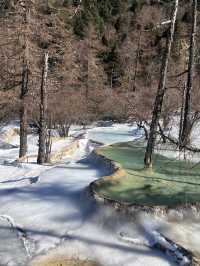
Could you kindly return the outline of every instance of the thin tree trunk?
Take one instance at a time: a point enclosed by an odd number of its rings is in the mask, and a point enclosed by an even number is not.
[[[137,123],[137,125],[139,129],[143,129],[144,131],[145,136],[145,140],[148,140],[148,131],[146,127],[143,123],[142,121],[141,121]]]
[[[20,116],[20,143],[19,154],[19,158],[22,158],[26,156],[27,152],[27,130],[28,126],[27,119],[27,108],[26,97],[28,90],[28,84],[29,78],[27,64],[23,64],[22,79],[21,90],[20,101],[21,99]]]
[[[50,116],[50,120],[48,124],[48,128],[46,132],[46,141],[45,139],[46,143],[45,141],[46,148],[45,159],[45,163],[50,163],[51,152],[52,148],[52,119]]]
[[[30,4],[27,0],[26,2],[22,1],[19,6],[20,12],[22,19],[22,33],[24,46],[24,50],[22,68],[21,92],[20,97],[21,104],[20,109],[20,143],[19,154],[19,158],[22,158],[26,156],[27,152],[27,145],[28,125],[27,108],[26,97],[28,92],[29,74],[28,64],[29,50],[28,39],[27,35],[29,23],[30,9]]]
[[[185,83],[183,89],[182,93],[182,97],[181,108],[180,118],[179,129],[179,137],[178,142],[179,140],[179,149],[181,149],[181,142],[183,127],[183,122],[184,112],[185,96],[186,89],[186,85]]]
[[[167,139],[166,138],[164,134],[164,131],[159,122],[158,125],[158,126],[161,138],[162,138],[162,143],[165,144],[166,144]]]
[[[132,91],[135,92],[136,88],[136,82],[138,70],[139,57],[140,53],[141,40],[142,30],[140,30],[138,40],[136,55],[135,62],[135,70],[134,74],[133,81]]]
[[[39,145],[37,162],[38,164],[42,164],[45,163],[46,155],[46,136],[47,132],[46,121],[47,100],[47,84],[48,66],[48,51],[44,56],[44,63],[42,71],[41,89],[40,93],[41,93],[40,112],[39,131]]]
[[[150,131],[148,140],[146,150],[144,161],[144,164],[146,168],[151,168],[152,166],[152,156],[155,144],[156,137],[156,133],[159,121],[161,115],[163,100],[165,92],[166,76],[167,76],[168,64],[170,56],[173,39],[174,35],[175,25],[177,15],[179,0],[176,0],[175,3],[173,12],[171,20],[170,33],[168,37],[167,36],[166,50],[163,56],[161,69],[160,78],[158,89],[154,105],[154,107],[151,124],[150,127]]]
[[[45,163],[50,163],[51,156],[52,146],[52,141],[51,132],[51,128],[47,130],[46,141],[46,148],[45,159]]]
[[[183,147],[188,144],[189,140],[191,124],[191,95],[193,84],[193,78],[194,58],[195,40],[197,21],[197,0],[193,0],[192,7],[192,28],[190,38],[189,58],[188,67],[188,71],[186,89],[185,98],[184,111],[184,115],[182,131],[181,140],[181,146]]]

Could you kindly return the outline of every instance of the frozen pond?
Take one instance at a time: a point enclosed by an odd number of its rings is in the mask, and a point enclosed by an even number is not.
[[[57,247],[55,250],[56,254],[62,256],[88,258],[99,261],[102,265],[111,266],[161,266],[174,265],[172,261],[161,253],[141,245],[132,245],[122,242],[118,235],[122,231],[128,232],[133,238],[142,240],[146,237],[144,232],[139,224],[130,222],[124,217],[120,216],[109,208],[99,207],[86,193],[86,189],[89,184],[96,179],[107,173],[88,164],[78,162],[80,156],[84,155],[84,142],[82,142],[81,150],[76,152],[74,157],[52,167],[48,166],[38,166],[35,164],[22,164],[21,167],[13,166],[0,165],[1,178],[0,187],[0,215],[7,215],[17,226],[21,228],[25,239],[25,250],[22,245],[21,238],[17,236],[15,230],[11,235],[11,228],[6,224],[4,220],[0,221],[1,230],[0,247],[0,263],[6,257],[8,262],[7,266],[28,266],[23,262],[25,253],[29,261],[30,257],[34,257],[39,254],[45,254],[49,249]],[[88,135],[91,139],[108,144],[132,140],[139,137],[141,133],[136,130],[136,128],[128,125],[115,125],[110,127],[89,129]],[[13,158],[12,149],[7,152],[8,159]],[[17,238],[19,241],[13,253],[13,243]],[[6,248],[2,247],[6,242]],[[20,264],[18,258],[22,258]]]
[[[124,142],[131,141],[137,138],[140,138],[142,134],[142,130],[138,130],[137,126],[132,125],[128,124],[113,124],[112,126],[106,127],[98,127],[88,130],[88,139],[92,139],[92,140],[100,142],[106,144],[111,144],[120,142]]]

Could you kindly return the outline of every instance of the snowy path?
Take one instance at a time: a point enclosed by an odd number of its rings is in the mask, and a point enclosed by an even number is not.
[[[1,180],[0,181],[0,215],[8,215],[18,227],[22,229],[25,234],[25,245],[28,253],[34,256],[38,254],[46,253],[49,249],[57,246],[56,255],[80,257],[94,259],[107,266],[148,266],[152,265],[161,266],[174,265],[169,260],[160,253],[142,246],[135,246],[124,243],[119,239],[119,232],[124,231],[128,232],[135,238],[141,238],[143,234],[138,226],[128,222],[125,217],[119,216],[108,208],[100,208],[89,198],[85,192],[89,183],[98,178],[104,174],[100,169],[96,169],[90,165],[83,164],[77,162],[77,157],[72,160],[66,161],[53,167],[38,166],[35,164],[23,164],[23,167],[0,165]],[[17,240],[16,232],[11,233],[11,228],[8,222],[2,220],[0,223],[0,265],[6,253],[8,266],[25,266],[27,262],[23,263],[25,252],[21,239],[18,235],[19,242],[15,247],[15,252],[12,252],[13,243]],[[121,131],[121,140],[125,138]],[[116,132],[115,139],[120,139]],[[76,154],[80,158],[81,151]],[[7,248],[3,249],[4,242]],[[20,262],[17,260],[21,258]]]

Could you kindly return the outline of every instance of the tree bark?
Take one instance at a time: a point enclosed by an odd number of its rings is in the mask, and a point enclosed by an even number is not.
[[[179,139],[178,137],[179,145],[179,151],[181,148],[181,142],[183,127],[183,123],[184,111],[185,99],[186,85],[185,83],[182,91],[181,99],[182,97],[181,108],[180,118],[179,129]]]
[[[45,163],[46,155],[46,139],[47,131],[46,120],[47,100],[47,85],[48,65],[48,52],[46,52],[44,56],[44,63],[42,71],[42,76],[40,92],[41,99],[40,106],[40,112],[39,131],[39,145],[37,162],[38,164],[42,164]]]
[[[46,134],[45,145],[46,145],[45,149],[46,147],[45,156],[45,163],[50,163],[50,160],[52,148],[52,136],[51,131],[52,133],[52,128],[51,121],[48,130],[47,128]]]
[[[139,129],[143,129],[144,131],[145,136],[145,140],[148,140],[148,131],[146,127],[143,123],[143,121],[141,121],[137,123],[137,125]]]
[[[142,30],[140,30],[139,34],[137,47],[135,61],[135,69],[134,73],[133,82],[132,91],[135,92],[136,90],[136,82],[138,70],[138,66],[140,53],[141,41]]]
[[[20,113],[20,143],[19,154],[19,158],[22,158],[26,156],[27,152],[27,130],[28,126],[27,119],[27,110],[26,101],[26,97],[28,90],[28,83],[29,79],[28,68],[26,63],[24,63],[23,66],[22,76],[21,93],[20,98],[21,102]]]
[[[195,39],[196,32],[197,20],[197,0],[193,0],[192,5],[192,28],[190,38],[189,58],[188,65],[188,71],[186,87],[185,99],[184,110],[184,115],[182,128],[181,141],[181,145],[179,146],[183,147],[188,144],[190,137],[189,139],[191,128],[191,94],[193,86],[193,79],[194,59]]]
[[[151,168],[152,166],[152,156],[155,144],[156,137],[156,133],[158,126],[159,120],[161,115],[163,100],[165,92],[166,76],[167,76],[168,64],[171,52],[171,49],[174,36],[175,24],[177,15],[179,0],[175,0],[175,3],[173,13],[171,19],[170,32],[167,38],[166,47],[166,48],[165,52],[163,56],[161,68],[160,79],[156,97],[155,101],[154,106],[151,124],[150,127],[150,131],[146,149],[144,161],[144,164],[146,168]]]
[[[29,51],[27,34],[29,21],[30,10],[30,6],[28,2],[21,1],[19,4],[20,13],[22,18],[22,33],[24,45],[24,46],[22,69],[21,91],[20,98],[21,103],[20,110],[20,143],[19,154],[19,158],[22,158],[26,156],[27,152],[27,142],[28,128],[27,105],[26,100],[28,92],[29,75],[28,62]]]

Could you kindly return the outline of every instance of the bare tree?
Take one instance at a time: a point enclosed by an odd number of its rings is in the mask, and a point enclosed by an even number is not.
[[[185,96],[184,111],[184,115],[182,128],[181,137],[181,145],[179,146],[183,147],[188,144],[192,127],[191,118],[191,94],[193,86],[193,79],[194,65],[195,39],[197,23],[197,0],[193,0],[192,5],[192,28],[190,36],[189,58],[188,65],[188,71],[186,87]]]
[[[165,91],[165,87],[167,74],[169,59],[170,57],[172,44],[174,37],[175,24],[178,10],[179,1],[175,0],[175,3],[171,19],[170,32],[167,38],[166,44],[166,48],[165,52],[163,56],[160,75],[160,79],[156,97],[154,104],[152,119],[150,127],[150,131],[145,154],[144,163],[146,168],[151,168],[152,166],[152,156],[155,144],[156,137],[156,133],[158,126],[159,120],[161,115],[162,107]]]
[[[28,121],[27,114],[27,105],[26,100],[28,92],[29,74],[28,58],[29,56],[28,33],[28,28],[30,12],[29,1],[20,1],[19,3],[21,12],[20,13],[22,21],[22,32],[23,52],[22,72],[21,77],[21,90],[20,99],[21,103],[20,110],[20,143],[19,154],[19,158],[24,158],[22,157],[26,156],[27,150],[27,130],[28,124],[27,119]]]
[[[25,62],[23,65],[22,76],[21,93],[20,98],[21,102],[20,111],[20,143],[19,154],[19,158],[24,158],[22,157],[26,156],[27,150],[27,129],[28,125],[27,120],[27,112],[26,101],[26,97],[28,90],[28,82],[29,78],[27,65]]]
[[[37,162],[38,164],[42,164],[45,163],[46,155],[46,140],[47,128],[46,121],[47,101],[47,85],[48,65],[48,58],[49,56],[47,51],[44,56],[44,60],[42,72],[41,86],[40,89],[40,111],[39,130],[39,145]]]

